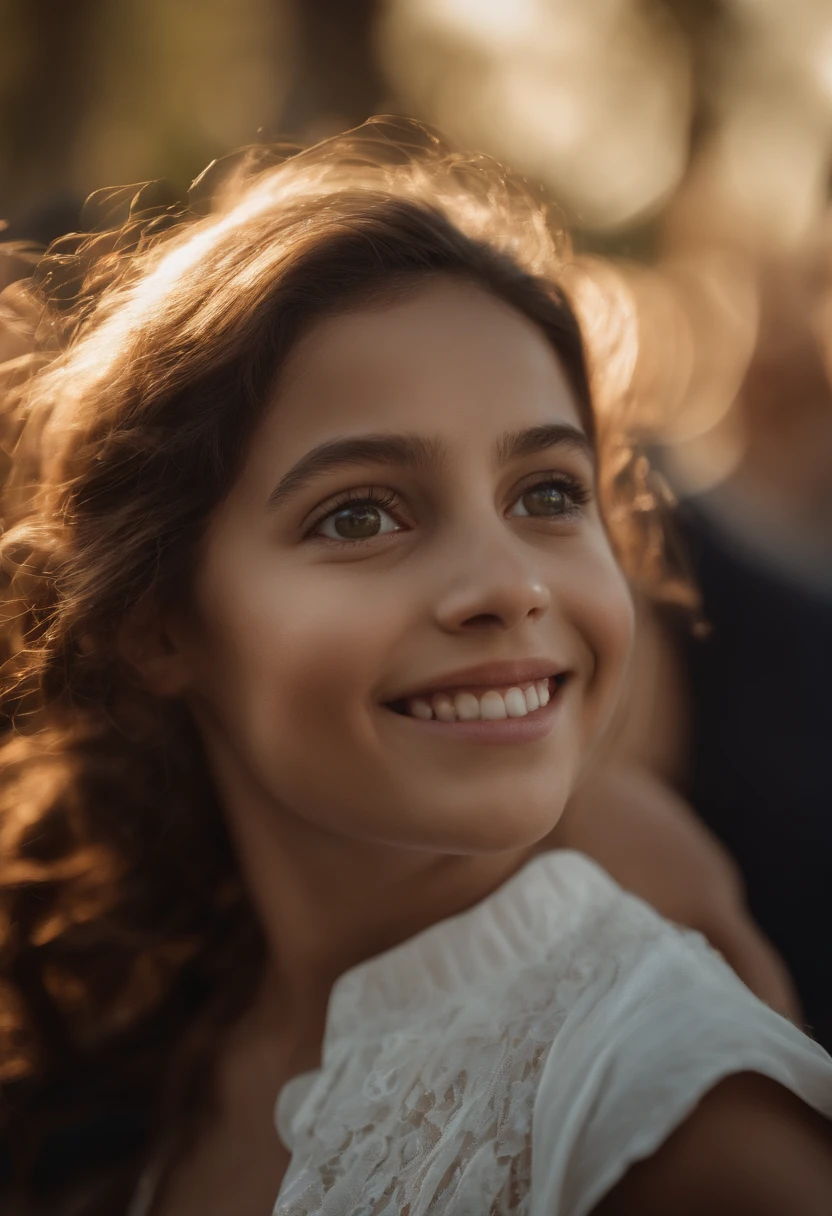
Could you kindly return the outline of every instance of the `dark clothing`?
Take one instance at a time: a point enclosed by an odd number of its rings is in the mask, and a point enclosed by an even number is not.
[[[832,636],[832,586],[822,570],[814,584],[775,566],[728,532],[700,501],[688,500],[678,509],[678,520],[703,597],[704,616],[713,629],[706,639],[686,638],[685,651],[690,682],[692,720],[690,800],[713,831],[724,841],[744,873],[751,913],[787,962],[799,991],[810,1032],[832,1050]]]

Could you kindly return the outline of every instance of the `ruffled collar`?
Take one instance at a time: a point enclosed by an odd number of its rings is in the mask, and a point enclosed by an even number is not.
[[[505,977],[507,969],[518,969],[549,955],[586,913],[587,896],[611,889],[610,878],[585,856],[570,850],[554,850],[537,855],[488,897],[459,915],[443,920],[396,946],[348,970],[335,982],[330,995],[322,1053],[322,1067],[290,1079],[281,1089],[275,1106],[275,1122],[282,1141],[290,1146],[292,1122],[322,1070],[342,1046],[366,1037],[377,1037],[393,1026],[407,1024],[415,1015],[439,1003],[462,998],[465,992],[488,985],[489,980]]]

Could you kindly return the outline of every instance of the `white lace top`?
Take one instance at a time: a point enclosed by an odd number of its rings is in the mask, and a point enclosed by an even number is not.
[[[756,1071],[776,1080],[832,1119],[832,1060],[818,1045],[755,998],[700,935],[676,928],[618,886],[586,857],[568,850],[540,855],[484,902],[344,974],[332,991],[321,1069],[289,1081],[279,1095],[276,1116],[279,1134],[293,1154],[273,1212],[282,1216],[585,1216],[633,1163],[655,1151],[715,1082],[739,1071]]]

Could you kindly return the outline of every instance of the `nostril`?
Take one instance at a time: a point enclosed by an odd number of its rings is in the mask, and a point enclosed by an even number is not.
[[[463,621],[463,627],[468,628],[492,628],[496,625],[501,627],[504,623],[499,615],[491,613],[485,613],[472,616]]]

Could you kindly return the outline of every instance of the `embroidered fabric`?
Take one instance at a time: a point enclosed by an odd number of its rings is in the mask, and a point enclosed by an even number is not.
[[[576,875],[560,858],[557,867],[523,871],[481,906],[342,976],[332,995],[322,1071],[283,1090],[278,1107],[278,1124],[294,1153],[275,1211],[282,1216],[316,1212],[423,1214],[444,1211],[474,1211],[501,1216],[526,1212],[531,1176],[531,1121],[541,1066],[569,1006],[569,993],[585,987],[592,959],[574,949],[584,917],[583,901],[568,897]],[[307,1090],[293,1118],[286,1109]],[[516,991],[521,959],[523,992]],[[593,909],[603,919],[604,906]],[[548,888],[553,881],[559,900]]]
[[[293,1156],[273,1212],[278,1216],[584,1216],[633,1161],[654,1151],[719,1078],[750,1067],[770,1074],[832,1118],[832,1059],[797,1029],[757,1001],[699,935],[677,929],[623,891],[588,859],[565,850],[537,858],[481,905],[346,973],[333,988],[321,1069],[290,1082],[280,1093],[275,1122]]]

